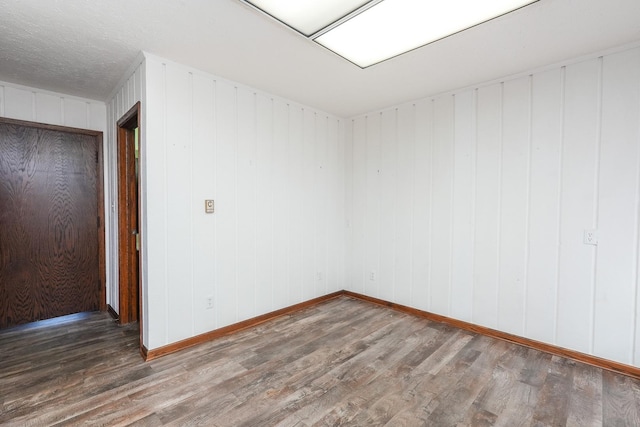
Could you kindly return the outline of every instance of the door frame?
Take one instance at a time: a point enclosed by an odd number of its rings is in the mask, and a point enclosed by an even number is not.
[[[96,182],[98,243],[98,263],[100,287],[99,309],[102,311],[107,311],[106,294],[106,264],[105,241],[105,220],[106,216],[104,198],[104,181],[103,158],[103,132],[99,131],[55,125],[0,117],[0,123],[55,131],[74,134],[78,134],[90,136],[95,138],[97,147]]]
[[[134,129],[138,127],[138,135],[139,153],[141,153],[140,102],[138,102],[117,121],[116,166],[118,197],[118,257],[119,299],[119,323],[124,324],[139,321],[140,331],[142,335],[142,316],[141,267],[142,261],[140,248],[136,249],[136,239],[132,237],[132,231],[136,230],[141,241],[140,230],[140,177],[138,177],[134,195],[131,186],[131,178],[136,176],[133,167],[135,160],[131,155],[133,151]],[[135,204],[135,213],[130,209]],[[135,219],[131,216],[135,214]]]

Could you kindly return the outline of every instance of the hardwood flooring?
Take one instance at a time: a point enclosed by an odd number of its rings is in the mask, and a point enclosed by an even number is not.
[[[145,363],[138,353],[138,332],[135,326],[118,327],[106,313],[92,313],[65,318],[60,322],[47,322],[0,331],[0,424],[22,426],[77,425],[204,426],[424,426],[640,426],[640,381],[635,379],[506,342],[482,336],[347,297],[341,297],[291,315],[285,316],[251,329]]]

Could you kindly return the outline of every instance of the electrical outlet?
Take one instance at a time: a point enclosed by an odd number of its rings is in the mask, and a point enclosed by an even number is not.
[[[205,299],[205,308],[208,309],[213,309],[214,307],[214,300],[213,296],[207,296]]]
[[[375,281],[376,279],[376,275],[375,271],[371,271],[369,275],[369,280],[371,281]]]
[[[323,276],[322,272],[317,272],[317,281],[321,281],[323,280]]]
[[[584,232],[583,239],[583,243],[589,245],[597,245],[598,241],[597,230],[591,229],[585,229]]]

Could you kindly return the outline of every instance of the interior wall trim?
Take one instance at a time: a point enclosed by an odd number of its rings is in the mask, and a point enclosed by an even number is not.
[[[489,328],[395,303],[346,290],[342,290],[319,297],[218,329],[148,351],[143,345],[140,349],[142,357],[147,361],[231,334],[259,325],[273,319],[302,310],[341,296],[350,297],[436,322],[447,324],[460,329],[520,345],[550,354],[555,355],[634,378],[640,379],[640,368],[538,341]]]
[[[273,319],[305,309],[335,298],[342,296],[345,291],[338,291],[329,294],[296,304],[227,326],[170,344],[155,349],[149,350],[141,345],[141,353],[146,362],[168,354],[172,353],[231,334],[259,325]]]
[[[513,343],[554,355],[555,355],[628,376],[633,378],[640,379],[640,368],[572,350],[546,343],[515,335],[467,322],[436,314],[399,304],[394,303],[380,299],[349,291],[342,291],[343,295],[390,308],[404,313],[413,315],[433,321],[446,324],[464,330]]]
[[[114,320],[118,320],[119,319],[119,315],[118,314],[113,307],[109,304],[107,304],[107,311]]]
[[[140,354],[141,356],[145,361],[150,360],[148,357],[148,349],[142,344],[141,343],[139,350],[140,350]]]

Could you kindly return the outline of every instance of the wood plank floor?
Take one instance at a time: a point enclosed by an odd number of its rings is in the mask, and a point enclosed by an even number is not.
[[[350,298],[342,297],[239,333],[146,363],[140,358],[137,347],[138,333],[135,327],[118,327],[105,312],[81,315],[53,324],[41,324],[0,331],[0,424],[21,426],[78,425],[115,425],[296,426],[377,425],[400,426],[640,426],[640,381],[509,343],[474,334]]]

